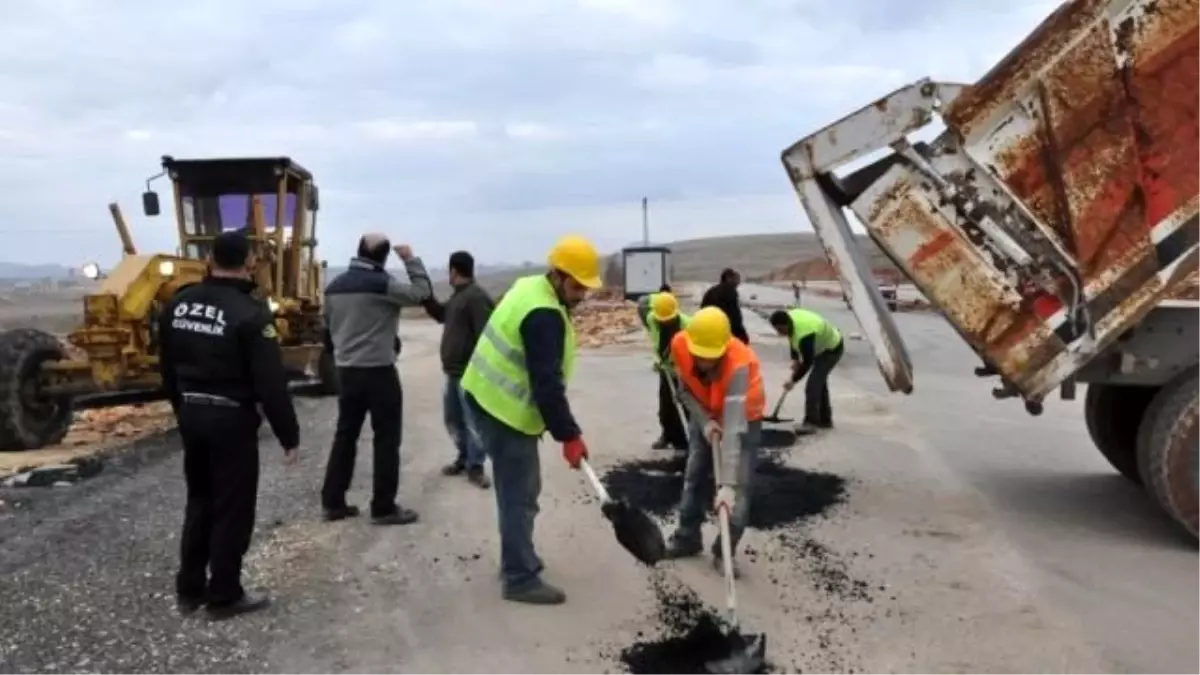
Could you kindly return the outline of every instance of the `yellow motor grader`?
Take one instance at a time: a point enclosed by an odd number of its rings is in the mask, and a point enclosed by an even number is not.
[[[83,298],[83,323],[66,337],[66,345],[56,336],[29,327],[0,333],[0,451],[30,450],[59,442],[69,430],[75,410],[160,400],[163,396],[158,366],[158,315],[175,292],[204,278],[212,240],[224,231],[241,230],[253,241],[256,294],[273,311],[286,365],[294,384],[322,395],[336,392],[337,383],[331,355],[324,348],[323,294],[325,262],[317,260],[315,232],[319,193],[310,173],[290,158],[176,159],[167,155],[162,161],[162,171],[148,179],[142,199],[146,216],[160,215],[159,195],[152,190],[152,182],[165,176],[171,184],[180,247],[175,254],[139,254],[117,204],[109,206],[124,251],[120,262],[107,273],[94,263],[83,265],[83,275],[98,282],[99,290]]]

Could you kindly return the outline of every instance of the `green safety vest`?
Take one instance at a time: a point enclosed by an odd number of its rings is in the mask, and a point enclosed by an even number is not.
[[[562,368],[564,385],[568,382],[573,372],[576,345],[574,328],[569,315],[559,300],[551,283],[543,274],[518,278],[493,311],[480,336],[461,380],[462,389],[471,393],[475,401],[482,409],[511,428],[528,435],[541,435],[547,427],[532,397],[520,327],[525,317],[535,309],[553,309],[563,315],[565,330]]]
[[[652,349],[655,356],[655,363],[661,363],[661,360],[657,352],[657,348],[660,336],[660,323],[651,312],[647,317],[647,330],[649,334]],[[690,317],[684,313],[680,312],[678,316],[680,323],[681,330],[686,328],[690,321]],[[668,349],[668,360],[670,359]]]
[[[842,339],[840,332],[835,326],[817,313],[804,309],[792,309],[787,312],[793,326],[793,330],[790,343],[792,348],[798,350],[800,341],[810,335],[815,335],[814,350],[817,354],[836,348]]]

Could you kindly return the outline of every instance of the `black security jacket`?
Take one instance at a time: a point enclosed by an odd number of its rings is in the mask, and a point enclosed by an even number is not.
[[[266,304],[250,294],[254,287],[253,282],[236,279],[208,277],[201,282],[181,289],[164,308],[159,319],[160,370],[167,398],[178,411],[184,393],[200,393],[223,397],[243,404],[252,409],[259,405],[283,448],[295,448],[300,441],[296,414],[287,387],[287,380],[272,314]]]

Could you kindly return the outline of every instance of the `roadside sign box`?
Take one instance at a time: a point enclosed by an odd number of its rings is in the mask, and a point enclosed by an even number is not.
[[[635,301],[646,295],[657,292],[668,281],[670,248],[661,246],[640,246],[623,248],[623,277],[624,295],[626,299]]]

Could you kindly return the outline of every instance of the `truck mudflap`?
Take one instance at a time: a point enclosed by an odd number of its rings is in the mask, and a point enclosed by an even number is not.
[[[1198,0],[1077,0],[1065,3],[976,84],[966,87],[923,80],[893,93],[792,146],[782,154],[784,164],[892,389],[911,387],[912,373],[899,332],[884,311],[844,212],[848,208],[866,228],[868,234],[948,320],[1004,383],[997,396],[1019,396],[1035,403],[1115,342],[1161,302],[1195,298],[1200,236],[1198,214],[1197,48]],[[932,121],[939,114],[948,128],[930,145],[910,145],[906,136]],[[839,176],[835,171],[888,148],[889,155],[851,174]]]

